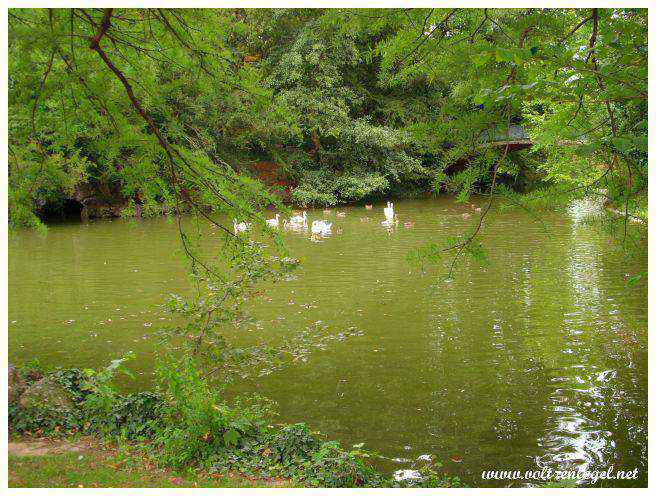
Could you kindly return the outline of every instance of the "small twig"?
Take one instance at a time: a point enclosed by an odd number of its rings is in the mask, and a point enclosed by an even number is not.
[[[55,50],[53,49],[48,60],[47,66],[33,102],[31,116],[31,120],[32,130],[36,138],[36,131],[35,118],[36,110],[41,94],[42,93],[47,79],[51,71],[55,54]]]
[[[591,16],[588,17],[579,22],[567,35],[559,40],[559,43],[563,43],[563,42],[574,34],[580,28],[593,18],[592,14]]]

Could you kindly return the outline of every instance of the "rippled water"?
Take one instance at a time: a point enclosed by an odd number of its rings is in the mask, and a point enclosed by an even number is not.
[[[332,341],[292,367],[236,385],[235,391],[256,391],[278,401],[282,421],[303,421],[348,445],[361,442],[386,457],[381,463],[386,471],[411,467],[408,461],[429,453],[472,486],[508,483],[480,480],[481,470],[582,466],[591,469],[639,469],[639,480],[607,485],[645,485],[647,480],[647,287],[643,281],[629,288],[625,277],[646,269],[648,257],[628,263],[607,237],[572,215],[547,215],[548,231],[521,212],[494,213],[482,237],[490,263],[485,268],[467,259],[451,280],[443,281],[432,268],[424,275],[405,261],[408,250],[462,231],[477,219],[476,205],[458,205],[449,199],[396,202],[400,225],[391,232],[381,226],[382,208],[347,207],[344,219],[310,210],[309,221],[322,217],[334,223],[331,236],[313,241],[306,232],[285,235],[291,253],[304,261],[297,279],[266,288],[266,297],[252,309],[261,324],[245,331],[228,330],[234,342],[275,341],[321,321],[332,332],[355,326],[363,335]],[[169,319],[160,306],[167,293],[188,291],[176,226],[163,218],[132,223],[121,221],[53,225],[45,238],[31,232],[12,233],[9,244],[9,360],[20,362],[36,357],[46,365],[98,366],[130,349],[139,357],[132,366],[143,384],[147,384],[152,370],[152,341],[148,336]]]

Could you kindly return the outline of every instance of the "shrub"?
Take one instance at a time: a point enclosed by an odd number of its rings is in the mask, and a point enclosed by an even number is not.
[[[9,405],[8,413],[9,427],[11,431],[42,435],[53,435],[57,433],[69,431],[73,429],[77,430],[82,425],[82,416],[77,404],[76,388],[72,386],[74,373],[68,374],[68,369],[63,369],[54,374],[44,376],[43,372],[31,365],[27,367],[21,367],[17,373],[25,386],[18,400]]]
[[[161,363],[157,373],[164,388],[165,403],[161,409],[161,427],[155,435],[155,440],[162,450],[161,458],[164,463],[179,467],[195,463],[206,464],[227,449],[233,449],[243,445],[246,439],[256,437],[265,423],[261,413],[255,409],[247,408],[232,408],[221,399],[221,390],[211,387],[195,365],[193,358],[188,356],[178,361],[170,357]]]
[[[338,203],[338,197],[336,192],[335,177],[334,173],[324,168],[316,169],[304,170],[300,176],[299,185],[292,191],[292,201],[303,206],[312,205],[330,206]]]
[[[109,366],[98,372],[91,370],[82,370],[75,368],[59,369],[47,374],[36,364],[31,362],[20,367],[19,372],[27,386],[20,401],[9,408],[9,424],[12,431],[49,435],[61,432],[80,430],[84,427],[100,432],[109,425],[115,425],[117,416],[112,410],[120,406],[120,397],[111,383],[115,371],[119,369],[126,358],[112,361]],[[114,433],[116,428],[108,430]]]
[[[321,443],[312,433],[306,424],[300,423],[285,426],[275,434],[268,444],[272,459],[277,462],[288,463],[295,461],[301,461],[309,459],[312,453],[320,447]]]
[[[311,459],[303,464],[304,471],[300,475],[299,479],[314,486],[323,487],[350,487],[379,485],[383,477],[370,465],[366,464],[363,458],[367,454],[357,451],[346,451],[341,449],[339,443],[335,441],[323,443],[318,451],[313,453]]]
[[[98,371],[87,369],[84,370],[85,377],[84,388],[87,392],[81,407],[85,417],[88,419],[88,424],[92,429],[104,434],[110,434],[112,422],[111,416],[114,405],[120,397],[113,383],[113,379],[117,371],[121,371],[128,375],[132,375],[122,364],[133,355],[129,354],[119,359],[112,360],[108,366]]]
[[[28,386],[36,382],[44,377],[44,372],[38,360],[34,359],[26,362],[16,367],[17,370],[21,377],[26,383]]]
[[[63,408],[53,408],[42,405],[38,405],[23,407],[18,404],[9,405],[8,412],[8,422],[10,431],[18,433],[34,434],[39,435],[50,435],[63,434],[71,431],[76,431],[81,428],[83,419],[78,410],[71,410]]]
[[[253,476],[285,477],[306,485],[318,487],[455,487],[459,485],[458,479],[439,474],[434,469],[440,465],[429,464],[420,468],[422,479],[399,482],[383,475],[366,461],[372,454],[359,450],[343,450],[337,441],[323,441],[303,423],[273,427],[267,423],[273,405],[258,396],[248,400],[238,398],[229,405],[222,396],[222,390],[208,383],[192,357],[176,358],[169,356],[159,364],[158,375],[161,386],[161,392],[143,392],[119,395],[111,380],[125,359],[113,360],[108,367],[99,371],[72,369],[59,369],[45,376],[31,369],[30,385],[35,386],[34,401],[17,402],[9,406],[9,423],[11,431],[42,435],[72,432],[83,429],[114,438],[149,440],[148,450],[157,449],[155,456],[163,466],[177,468],[193,466],[207,467],[212,472],[236,471]],[[54,398],[45,405],[37,399]]]
[[[109,413],[101,418],[89,419],[94,428],[99,431],[111,436],[121,436],[127,439],[143,439],[151,436],[160,428],[160,410],[163,406],[163,400],[158,394],[147,392],[140,392],[116,397],[112,403]]]
[[[82,370],[75,368],[70,368],[66,369],[58,369],[49,376],[55,380],[70,393],[72,400],[77,404],[82,404],[87,396],[91,393],[88,384],[88,376]]]

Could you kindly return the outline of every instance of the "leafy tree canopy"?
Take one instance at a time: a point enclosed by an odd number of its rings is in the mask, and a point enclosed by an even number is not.
[[[646,217],[647,160],[647,10],[637,9],[57,9],[12,9],[9,13],[10,156],[10,225],[42,226],[39,216],[73,199],[86,206],[105,201],[127,216],[187,210],[206,217],[208,207],[233,218],[261,220],[262,207],[279,201],[246,172],[257,161],[276,162],[279,176],[293,185],[292,200],[300,204],[332,204],[433,190],[455,193],[461,201],[475,191],[493,193],[529,210],[584,193],[602,195],[624,213],[624,238],[628,219]],[[519,138],[533,146],[518,151],[512,144]]]

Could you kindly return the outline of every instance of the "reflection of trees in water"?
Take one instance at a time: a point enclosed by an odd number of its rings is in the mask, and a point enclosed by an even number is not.
[[[279,401],[288,421],[304,421],[340,440],[362,441],[386,454],[410,456],[403,446],[429,450],[448,463],[449,456],[463,456],[463,464],[449,466],[448,470],[471,470],[470,478],[480,483],[474,471],[495,465],[534,468],[533,457],[546,454],[545,459],[580,449],[603,454],[604,460],[630,469],[646,457],[646,342],[635,331],[646,332],[646,287],[627,289],[621,280],[622,269],[617,257],[597,234],[592,239],[584,224],[572,232],[570,224],[550,219],[551,237],[508,212],[487,227],[484,242],[492,263],[486,270],[467,260],[450,283],[439,284],[431,294],[424,293],[431,276],[421,277],[402,260],[410,248],[425,243],[428,235],[445,236],[461,229],[460,211],[449,204],[406,203],[399,206],[399,216],[416,221],[415,229],[399,229],[391,238],[377,223],[361,223],[356,212],[339,221],[345,232],[325,243],[314,244],[295,234],[289,234],[290,250],[307,261],[298,274],[298,281],[272,287],[273,302],[262,303],[253,314],[268,321],[282,315],[287,319],[250,336],[283,337],[318,319],[338,325],[357,325],[366,335],[334,348],[335,353],[316,353],[308,366],[298,366],[258,381],[253,388]],[[53,229],[47,238],[25,237],[10,259],[10,308],[20,323],[9,333],[19,349],[16,330],[39,329],[30,342],[23,331],[20,342],[43,356],[70,327],[60,322],[81,313],[90,299],[99,302],[87,312],[90,325],[113,314],[116,306],[144,308],[160,301],[167,290],[184,291],[184,270],[174,253],[180,240],[164,219],[152,219],[131,227],[120,222],[91,224],[79,238],[74,256],[69,233]],[[76,333],[75,345],[60,346],[69,365],[96,364],[101,339],[90,339],[80,348],[83,337]],[[117,320],[103,332],[114,342],[101,350],[134,349],[134,322]],[[43,302],[51,309],[65,310],[49,328]],[[159,239],[154,251],[143,251],[148,239]],[[308,310],[300,305],[314,300],[319,308]],[[140,357],[146,357],[151,344],[145,340]],[[142,319],[137,324],[138,337],[143,333]],[[55,252],[58,264],[50,263]]]
[[[590,350],[587,336],[595,330],[590,321],[600,314],[600,292],[598,273],[599,246],[593,241],[580,236],[575,227],[564,254],[567,279],[560,297],[567,302],[568,311],[563,314],[558,326],[559,332],[565,339],[557,351],[571,358],[564,361],[558,376],[551,379],[559,384],[550,397],[551,427],[540,442],[547,452],[540,458],[540,462],[562,469],[581,468],[585,469],[602,468],[605,463],[605,453],[608,449],[610,433],[601,428],[603,424],[590,416],[589,409],[581,406],[596,404],[594,388],[590,375],[597,367],[590,362]]]
[[[599,244],[603,241],[594,235],[580,223],[574,222],[566,256],[568,281],[563,287],[562,299],[570,301],[569,310],[563,314],[559,331],[565,338],[560,353],[571,358],[561,371],[562,377],[553,377],[562,383],[550,396],[551,426],[541,442],[547,451],[540,459],[541,463],[554,464],[562,468],[606,469],[612,465],[619,469],[632,469],[638,465],[644,479],[646,445],[646,383],[640,384],[639,376],[647,374],[642,366],[636,368],[632,355],[642,350],[627,346],[618,336],[623,334],[626,327],[623,313],[631,314],[631,305],[620,305],[614,298],[616,293],[622,294],[628,290],[622,285],[621,273],[617,266],[607,269],[604,265],[606,250]]]
[[[490,267],[485,271],[465,264],[459,275],[437,292],[430,307],[432,360],[431,367],[437,379],[432,402],[437,413],[429,428],[432,435],[450,446],[474,448],[481,461],[471,466],[495,468],[490,465],[533,469],[536,463],[564,468],[571,465],[597,469],[638,467],[646,481],[646,356],[642,347],[625,345],[619,337],[634,314],[646,317],[646,308],[632,306],[632,299],[613,300],[627,293],[617,266],[605,267],[605,263],[616,263],[601,239],[577,230],[568,238],[565,225],[551,225],[553,237],[537,235],[507,241],[496,239]]]
[[[546,413],[542,407],[542,399],[548,392],[549,383],[546,368],[531,354],[529,321],[525,309],[531,307],[531,295],[523,281],[532,262],[529,258],[502,257],[502,261],[482,270],[466,264],[458,275],[435,296],[429,309],[433,326],[431,344],[433,351],[431,369],[436,373],[436,386],[432,401],[435,411],[440,412],[432,421],[428,431],[452,450],[468,449],[464,456],[469,466],[484,470],[502,466],[523,469],[533,468],[528,456],[534,453],[541,427],[546,421]],[[478,479],[481,474],[470,474]]]

